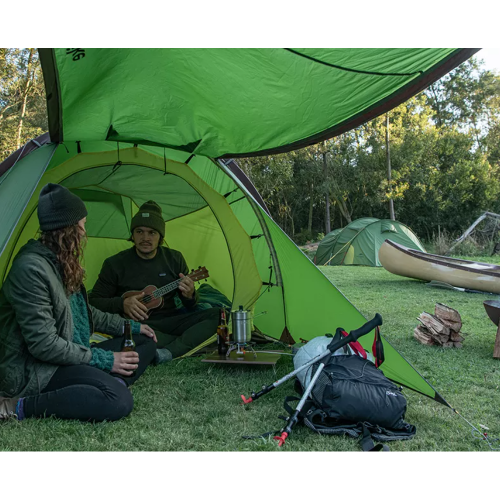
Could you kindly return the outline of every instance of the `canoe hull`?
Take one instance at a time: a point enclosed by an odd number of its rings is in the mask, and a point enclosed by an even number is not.
[[[379,259],[385,269],[394,274],[426,281],[438,280],[459,287],[492,293],[500,294],[500,267],[491,264],[450,258],[426,253],[413,250],[393,242],[386,240],[382,245],[379,252]]]

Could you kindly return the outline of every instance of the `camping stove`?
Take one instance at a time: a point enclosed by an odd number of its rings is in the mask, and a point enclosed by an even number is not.
[[[236,350],[236,358],[241,358],[247,353],[246,349],[249,349],[253,353],[253,357],[257,359],[257,354],[253,348],[255,344],[254,342],[237,342],[231,341],[227,343],[229,345],[228,350],[226,354],[226,358],[230,358],[229,357],[231,353]]]
[[[218,354],[218,352],[208,356],[203,360],[205,362],[235,364],[254,364],[275,365],[281,354],[277,352],[270,353],[266,352],[255,351],[253,347],[256,342],[250,342],[251,336],[251,316],[249,312],[244,310],[240,305],[238,310],[231,313],[233,328],[231,335],[232,341],[226,342],[228,349],[226,354]]]

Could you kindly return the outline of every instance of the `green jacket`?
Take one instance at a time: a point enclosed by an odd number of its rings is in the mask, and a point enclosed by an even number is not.
[[[0,292],[0,396],[17,397],[38,394],[44,389],[59,366],[68,365],[88,364],[92,358],[91,349],[73,342],[73,321],[70,303],[64,288],[58,261],[54,253],[38,241],[30,240],[18,253]],[[118,315],[105,313],[88,305],[89,321],[92,333],[95,330],[115,336],[122,335],[124,320]],[[82,292],[86,298],[86,291],[82,286]]]

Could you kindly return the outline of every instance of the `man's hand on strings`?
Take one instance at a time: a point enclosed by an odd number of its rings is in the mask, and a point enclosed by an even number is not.
[[[189,277],[184,275],[185,274],[180,273],[179,275],[181,279],[182,278],[179,284],[179,288],[183,296],[188,299],[192,299],[193,298],[194,290],[194,282]]]

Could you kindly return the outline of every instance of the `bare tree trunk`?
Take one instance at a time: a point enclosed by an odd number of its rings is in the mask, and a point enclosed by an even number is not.
[[[348,224],[352,222],[351,213],[349,211],[345,202],[342,198],[337,197],[335,199],[339,207],[340,212],[341,214],[346,220]]]
[[[483,220],[488,217],[490,217],[496,220],[500,219],[500,215],[490,212],[484,212],[465,232],[462,236],[460,236],[446,252],[444,255],[450,255],[452,250],[460,243],[466,239],[472,232],[477,225]]]
[[[5,112],[9,109],[18,105],[20,103],[16,102],[14,103],[9,105],[4,108],[0,114],[0,123],[4,118]]]
[[[24,118],[26,111],[27,102],[33,76],[32,72],[34,49],[30,47],[29,52],[27,68],[26,81],[22,93],[22,99],[21,110],[17,130],[17,137],[16,141],[18,150],[21,146],[21,138]]]
[[[327,188],[325,195],[325,205],[326,203],[325,212],[325,230],[326,230],[325,234],[327,234],[331,231],[330,212],[330,205],[329,188]],[[326,156],[327,154],[326,149],[322,152],[323,158],[323,165],[324,179],[327,185],[328,184],[327,179],[328,181],[327,160]]]
[[[342,198],[341,203],[341,205],[345,211],[346,217],[347,222],[348,224],[352,222],[352,209],[350,212],[345,201]]]
[[[441,128],[442,126],[441,111],[438,98],[436,93],[435,90],[434,85],[431,85],[430,88],[434,96],[436,104],[437,111],[437,115],[438,127]]]
[[[392,196],[391,173],[390,149],[389,136],[389,115],[390,114],[386,113],[386,153],[388,177],[389,186],[390,194],[389,205],[390,219],[395,221],[394,206]]]
[[[312,182],[310,186],[310,202],[309,206],[308,227],[308,232],[312,234],[312,230],[313,210],[314,199],[313,197],[314,187],[314,183]]]
[[[283,198],[283,208],[284,206],[283,215],[283,222],[286,227],[288,227],[287,220],[289,220],[291,225],[291,232],[288,232],[290,231],[284,229],[284,231],[292,237],[295,236],[295,228],[293,216],[292,212],[288,203],[284,195]]]

